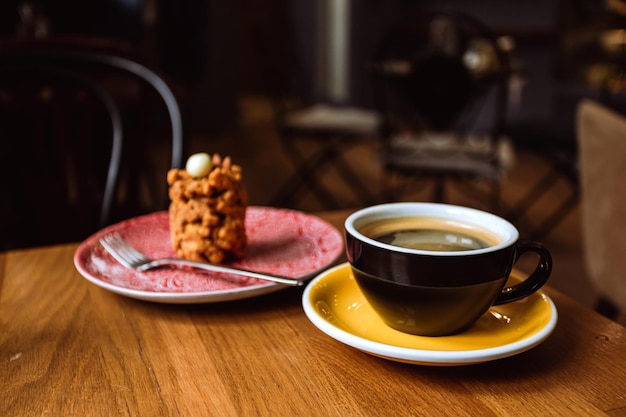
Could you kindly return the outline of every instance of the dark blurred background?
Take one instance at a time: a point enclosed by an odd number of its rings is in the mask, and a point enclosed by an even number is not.
[[[366,84],[364,66],[386,25],[415,8],[456,9],[472,14],[501,34],[512,37],[515,47],[515,59],[522,76],[516,101],[510,110],[510,121],[571,117],[570,107],[555,104],[577,94],[594,94],[598,91],[583,91],[587,87],[606,87],[607,81],[616,71],[615,64],[620,60],[619,41],[611,48],[606,31],[623,29],[624,4],[618,0],[513,0],[505,2],[494,0],[421,1],[399,0],[388,1],[370,0],[349,1],[309,0],[220,1],[174,0],[5,0],[0,5],[0,34],[7,36],[38,36],[66,34],[96,35],[121,40],[132,45],[138,56],[165,72],[175,86],[186,111],[186,120],[191,131],[205,134],[235,127],[239,119],[238,99],[244,95],[270,93],[271,81],[265,68],[270,68],[273,75],[287,83],[293,76],[292,69],[296,68],[307,93],[314,97],[331,95],[329,84],[331,65],[329,51],[330,16],[339,14],[347,40],[347,54],[344,60],[347,84],[341,100],[366,106],[370,99]],[[34,16],[20,14],[20,5],[29,4]]]

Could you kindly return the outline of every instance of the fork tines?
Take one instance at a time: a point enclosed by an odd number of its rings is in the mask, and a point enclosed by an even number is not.
[[[144,263],[146,260],[145,256],[132,247],[129,243],[124,240],[118,232],[114,232],[101,237],[100,242],[102,245],[114,258],[127,267],[134,268],[139,264]]]

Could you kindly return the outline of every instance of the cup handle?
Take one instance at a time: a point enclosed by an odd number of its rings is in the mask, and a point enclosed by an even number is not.
[[[548,250],[540,243],[531,241],[520,241],[517,248],[514,263],[515,264],[523,254],[530,252],[534,252],[540,256],[535,270],[529,275],[527,279],[520,283],[511,287],[505,287],[492,305],[509,303],[526,297],[532,294],[541,288],[546,282],[551,274],[552,266],[552,257]]]

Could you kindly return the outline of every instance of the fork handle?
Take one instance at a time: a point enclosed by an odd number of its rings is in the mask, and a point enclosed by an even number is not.
[[[302,286],[305,281],[301,278],[293,278],[266,273],[262,273],[226,266],[192,261],[176,258],[166,258],[164,259],[154,260],[139,267],[138,269],[143,271],[160,266],[171,265],[178,265],[185,266],[216,272],[221,272],[260,279],[274,282],[292,286]]]

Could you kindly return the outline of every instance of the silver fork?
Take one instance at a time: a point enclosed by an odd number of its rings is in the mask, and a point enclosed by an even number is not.
[[[112,232],[99,239],[100,244],[119,262],[126,267],[140,271],[146,271],[155,268],[168,265],[177,266],[186,266],[216,272],[222,272],[237,275],[256,278],[293,286],[302,286],[305,280],[302,278],[293,278],[265,273],[261,273],[227,266],[192,261],[176,258],[151,259],[133,247],[116,232]]]

